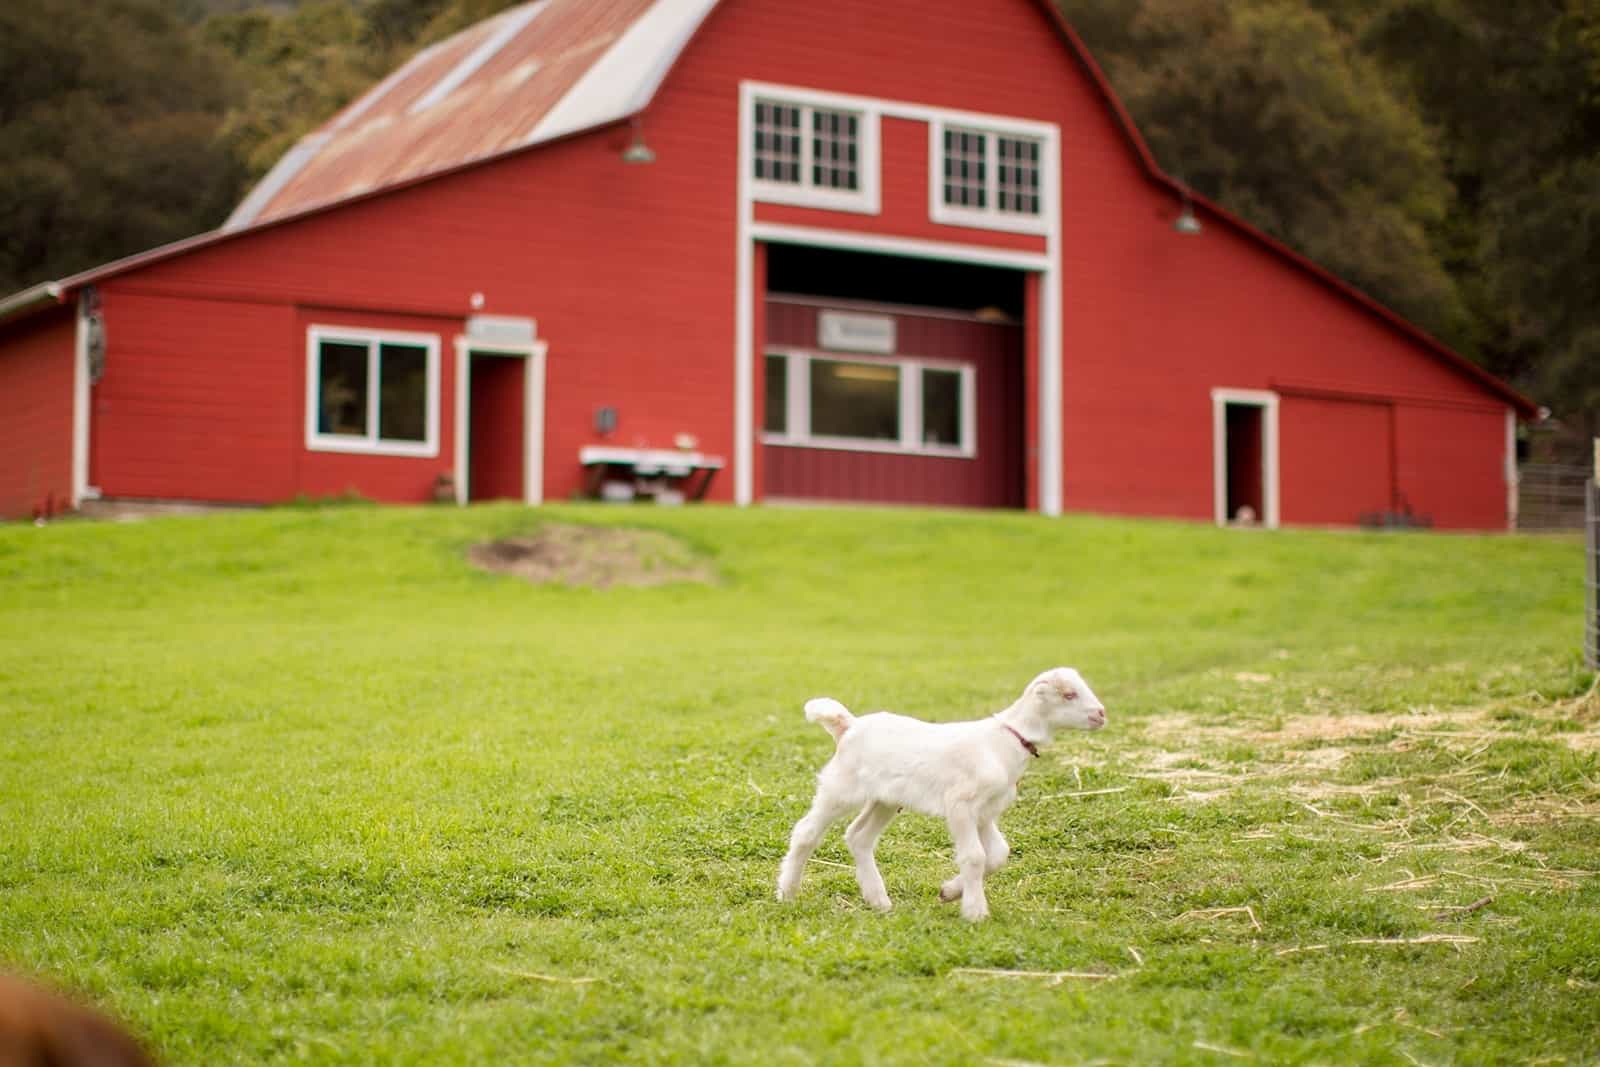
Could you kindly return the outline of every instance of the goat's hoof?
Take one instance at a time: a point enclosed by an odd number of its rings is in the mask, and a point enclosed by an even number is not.
[[[867,902],[871,908],[879,912],[886,913],[892,909],[892,901],[886,896],[878,900],[868,900]]]
[[[962,917],[965,921],[972,923],[982,922],[989,918],[989,913],[987,909],[970,911],[963,910]]]
[[[940,890],[939,897],[940,901],[946,903],[952,903],[962,898],[962,888],[959,883],[950,883],[942,886]]]

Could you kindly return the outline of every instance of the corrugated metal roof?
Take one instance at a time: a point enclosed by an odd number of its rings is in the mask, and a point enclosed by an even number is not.
[[[230,216],[223,230],[235,230],[298,213],[627,117],[643,108],[692,33],[715,5],[714,0],[533,0],[499,14],[421,52],[288,152]]]

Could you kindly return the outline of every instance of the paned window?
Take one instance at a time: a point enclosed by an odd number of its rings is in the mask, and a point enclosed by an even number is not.
[[[1040,146],[1037,140],[1005,137],[997,137],[996,205],[999,211],[1027,215],[1038,215],[1040,211]]]
[[[763,439],[766,443],[969,457],[975,453],[975,377],[971,365],[924,361],[913,357],[851,358],[797,350],[771,351],[765,357],[766,404]]]
[[[749,99],[749,161],[752,196],[758,200],[875,214],[878,209],[876,116],[863,109],[799,97],[792,99],[753,95]]]
[[[438,339],[432,335],[377,333],[312,326],[308,340],[307,445],[312,449],[419,455],[437,455],[438,393]]]
[[[829,189],[856,190],[859,186],[858,162],[859,158],[858,134],[859,118],[855,114],[841,111],[812,109],[812,184],[818,188]]]
[[[932,217],[938,222],[1042,233],[1047,207],[1045,200],[1044,140],[1040,137],[936,123],[933,144],[935,159]]]
[[[944,202],[949,205],[983,210],[987,205],[987,176],[986,159],[988,136],[979,133],[947,129],[944,133]]]
[[[756,179],[797,185],[801,180],[801,111],[799,107],[758,100],[755,109],[754,139],[754,165]]]

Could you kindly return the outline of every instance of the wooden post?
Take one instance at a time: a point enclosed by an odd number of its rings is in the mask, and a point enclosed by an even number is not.
[[[1600,437],[1593,441],[1594,467],[1585,489],[1585,560],[1586,564],[1585,587],[1584,655],[1586,665],[1592,670],[1600,668]]]

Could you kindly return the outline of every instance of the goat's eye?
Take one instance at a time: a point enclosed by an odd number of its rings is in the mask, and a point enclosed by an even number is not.
[[[1067,689],[1069,690],[1064,690],[1062,694],[1064,699],[1069,701],[1077,699],[1078,694],[1075,690]]]

